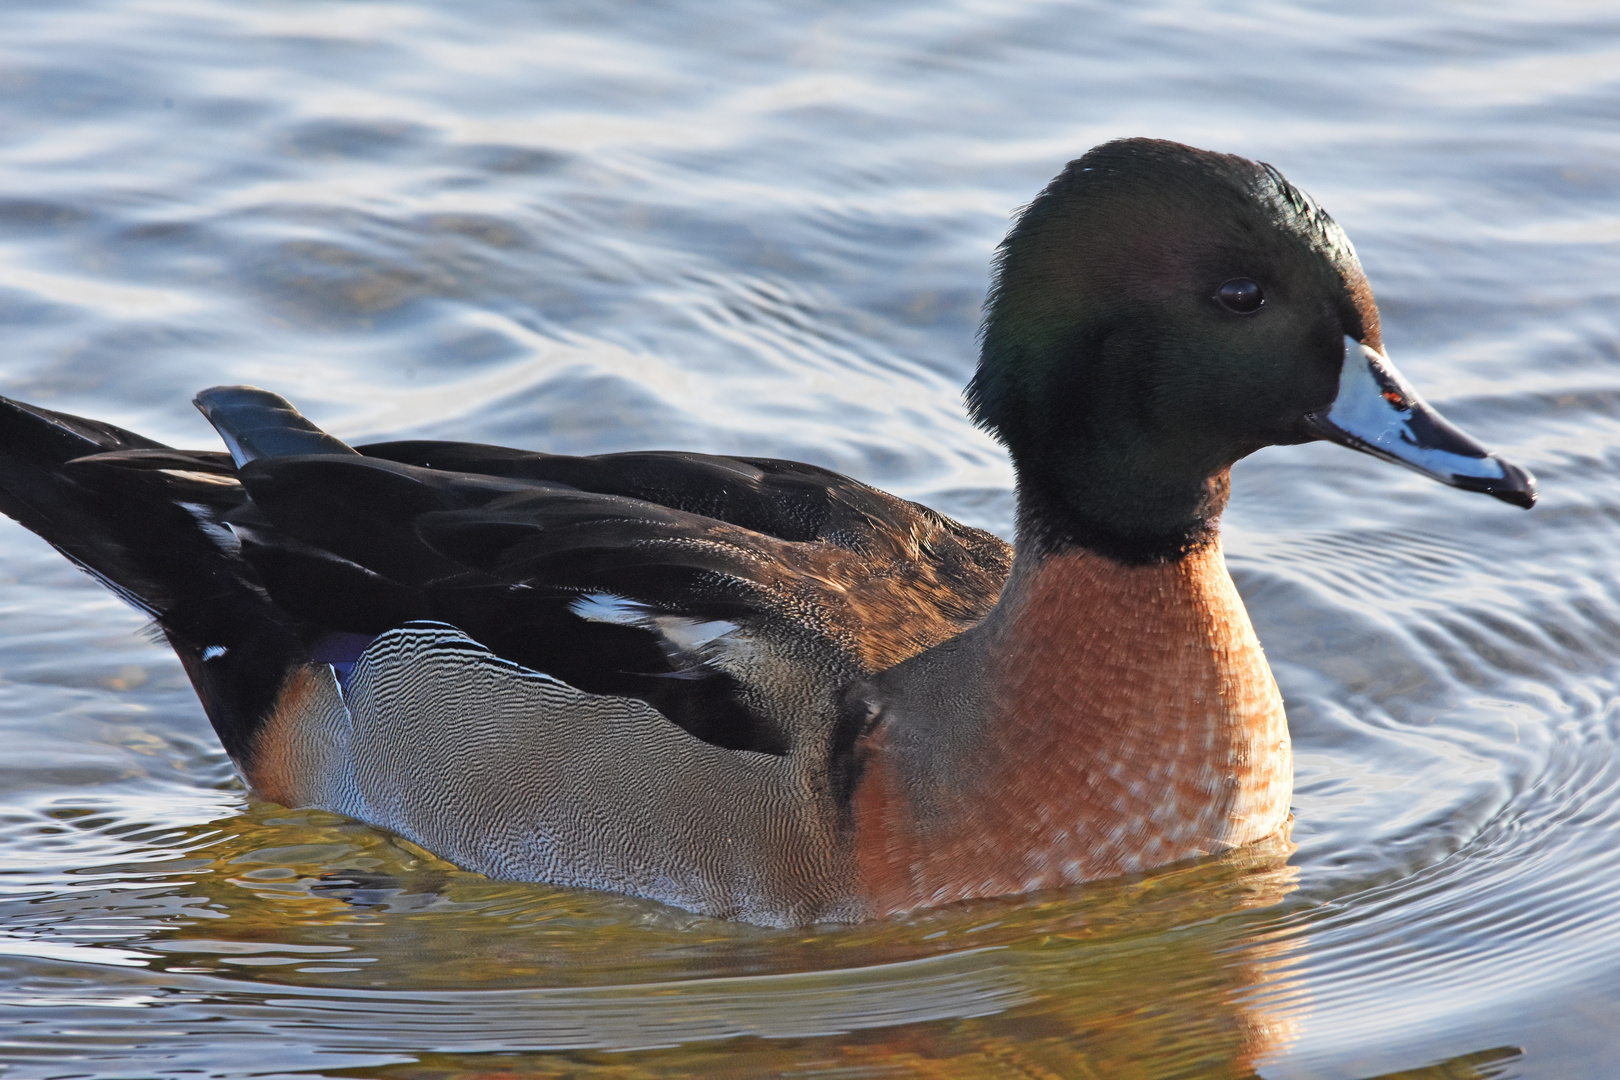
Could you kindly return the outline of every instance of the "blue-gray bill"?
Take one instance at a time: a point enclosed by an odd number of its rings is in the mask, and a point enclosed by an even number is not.
[[[1528,510],[1537,499],[1535,480],[1529,472],[1494,455],[1423,401],[1383,354],[1347,336],[1338,394],[1329,409],[1306,416],[1307,429],[1319,437],[1391,461],[1453,486],[1490,495]]]

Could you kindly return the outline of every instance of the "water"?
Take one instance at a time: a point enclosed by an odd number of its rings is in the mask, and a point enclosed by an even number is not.
[[[1005,534],[1011,476],[1003,455],[959,411],[991,251],[1017,208],[1071,157],[1115,135],[1157,135],[1268,160],[1327,205],[1354,237],[1381,303],[1390,354],[1431,402],[1540,478],[1545,500],[1529,515],[1328,446],[1270,449],[1239,466],[1226,528],[1229,558],[1287,698],[1299,768],[1292,842],[1133,879],[864,926],[785,933],[714,923],[627,899],[484,881],[345,819],[251,803],[233,777],[176,663],[113,598],[16,526],[0,528],[0,1051],[9,1076],[818,1076],[1359,1078],[1404,1069],[1423,1077],[1606,1077],[1620,1037],[1620,709],[1620,294],[1620,12],[1608,3],[883,3],[226,3],[215,0],[0,5],[0,392],[198,447],[215,444],[187,401],[201,386],[250,381],[284,393],[343,438],[459,437],[574,453],[660,446],[791,457],[831,466]]]

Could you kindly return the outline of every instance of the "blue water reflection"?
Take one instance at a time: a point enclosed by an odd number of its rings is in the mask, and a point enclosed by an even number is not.
[[[0,997],[11,1076],[237,1075],[357,1069],[402,1076],[574,1070],[577,1075],[883,1075],[1084,1075],[1131,1062],[1149,1076],[1361,1077],[1461,1057],[1448,1075],[1605,1076],[1620,1015],[1615,657],[1620,654],[1620,140],[1620,12],[1607,3],[1195,3],[590,4],[146,1],[0,5],[0,392],[194,446],[213,441],[188,399],[204,385],[249,382],[282,392],[343,438],[456,437],[578,453],[663,446],[799,458],[841,470],[1007,534],[1011,475],[1002,452],[960,412],[990,257],[1010,218],[1071,156],[1115,135],[1156,135],[1272,161],[1348,228],[1380,299],[1390,356],[1446,415],[1538,474],[1545,502],[1526,515],[1322,445],[1270,450],[1239,466],[1226,528],[1229,557],[1288,701],[1299,767],[1294,852],[1178,877],[799,939],[694,921],[627,901],[481,883],[343,821],[248,806],[172,657],[139,635],[140,621],[20,528],[0,529]]]

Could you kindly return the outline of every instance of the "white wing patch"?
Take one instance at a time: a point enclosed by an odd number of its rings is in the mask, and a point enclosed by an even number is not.
[[[719,659],[724,652],[736,643],[730,637],[740,629],[739,624],[725,620],[708,620],[671,613],[615,594],[593,593],[583,595],[568,604],[572,613],[586,620],[645,629],[659,635],[668,651],[707,662]]]
[[[200,530],[222,551],[228,555],[235,556],[240,554],[241,541],[228,525],[221,524],[217,519],[215,510],[205,504],[177,501],[177,505],[191,515]]]
[[[625,625],[639,625],[653,610],[647,606],[613,594],[603,593],[591,593],[579,596],[568,605],[571,612],[581,618],[592,621]]]

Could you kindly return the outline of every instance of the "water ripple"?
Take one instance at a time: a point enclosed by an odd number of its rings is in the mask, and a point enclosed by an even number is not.
[[[251,804],[238,788],[177,664],[118,604],[20,529],[0,535],[0,1002],[8,1076],[365,1072],[369,1075],[1082,1075],[1360,1077],[1436,1064],[1430,1076],[1604,1076],[1620,1016],[1615,786],[1620,777],[1620,345],[1619,18],[1602,3],[1371,5],[1029,2],[843,6],[352,3],[70,2],[0,8],[0,392],[197,446],[213,444],[189,397],[205,384],[255,382],[287,394],[342,437],[468,437],[577,454],[658,446],[800,458],[841,469],[1009,535],[1011,471],[1001,451],[960,413],[990,256],[1009,218],[1068,158],[1106,137],[1152,133],[1273,161],[1347,225],[1379,294],[1390,352],[1431,402],[1541,478],[1544,502],[1528,516],[1328,446],[1267,449],[1236,468],[1227,552],[1287,699],[1297,751],[1296,845],[1047,897],[985,903],[876,926],[785,935],[708,922],[631,900],[482,881],[352,822]]]

